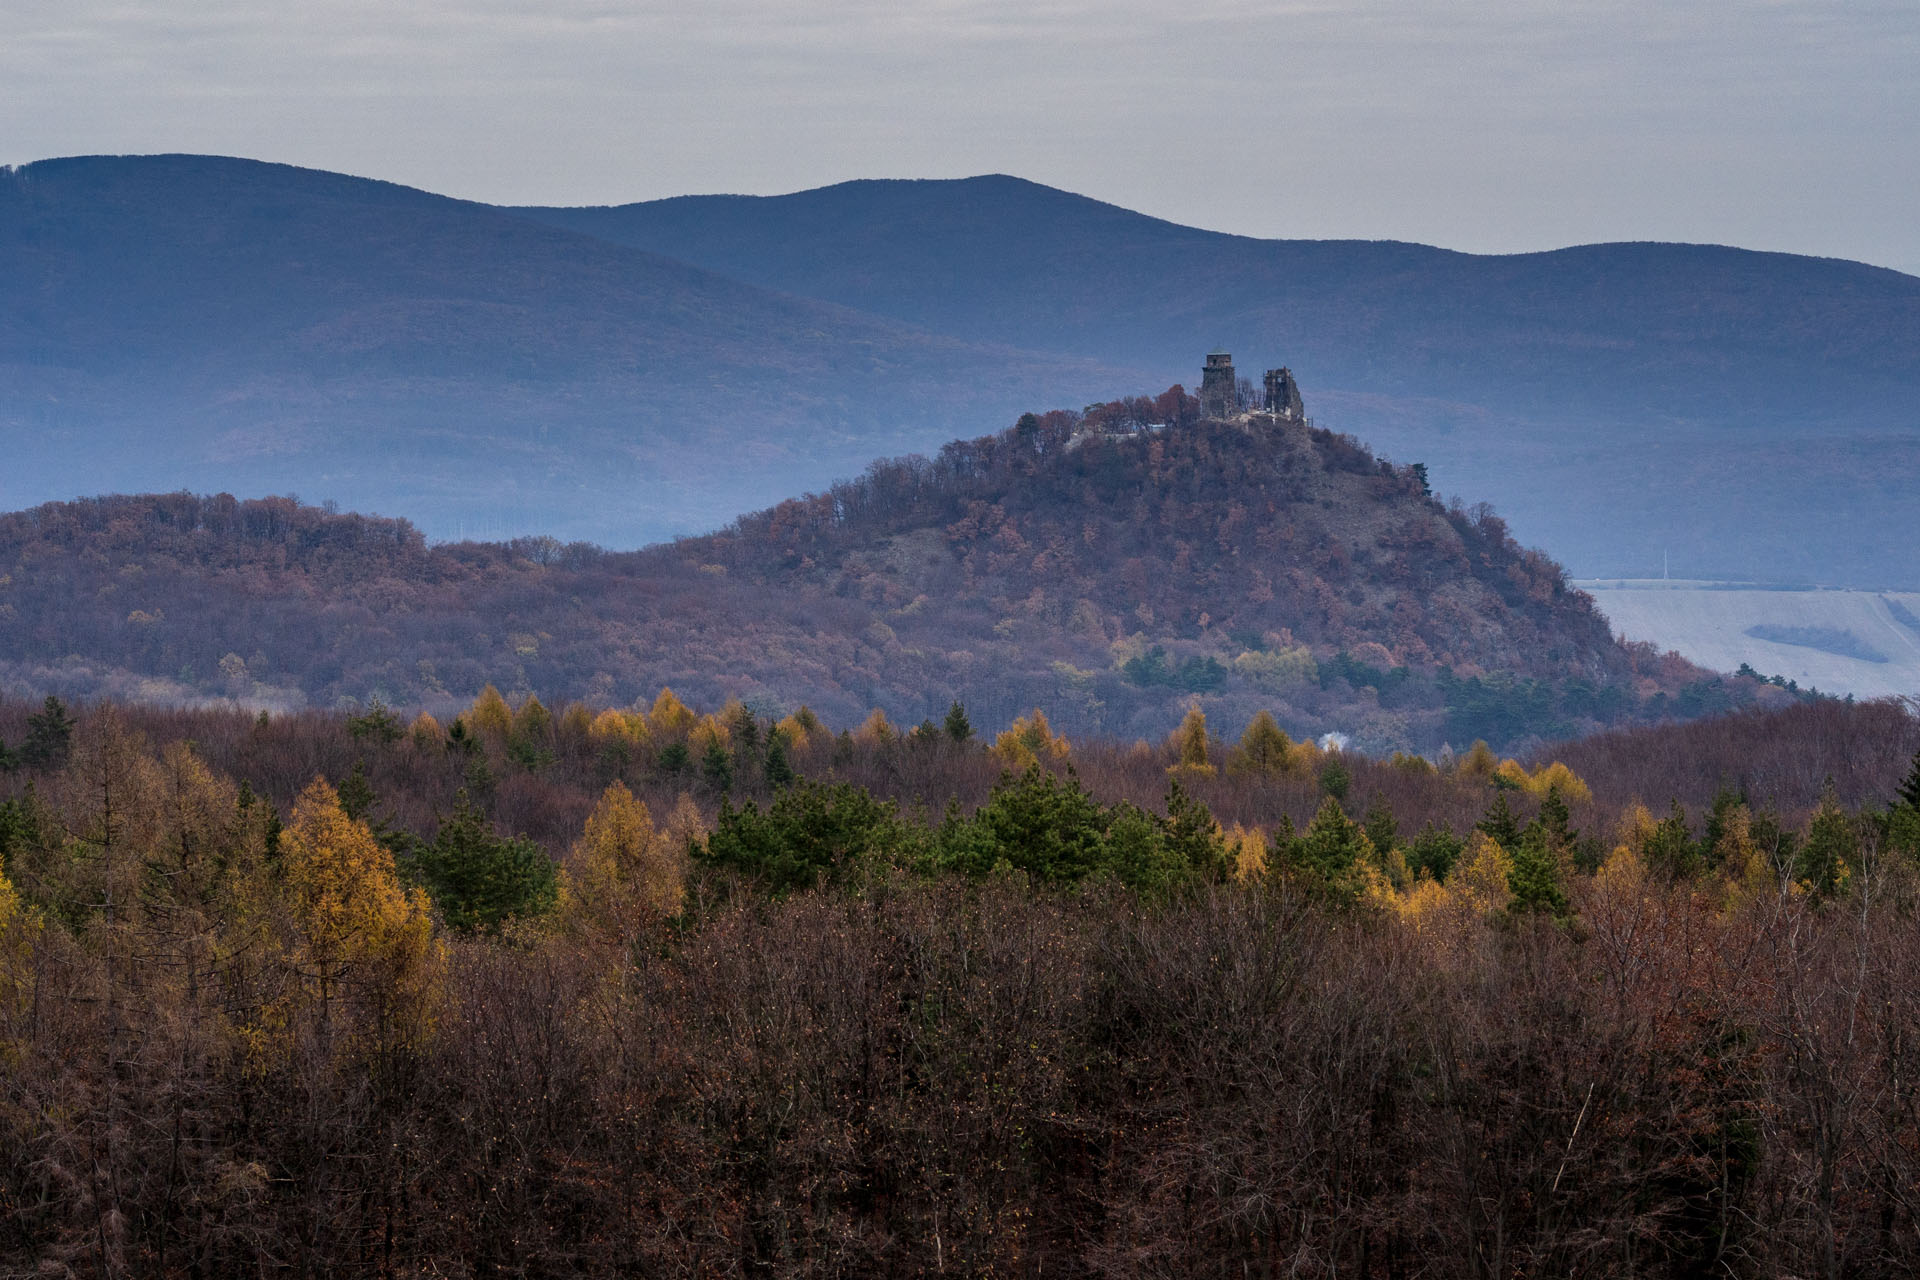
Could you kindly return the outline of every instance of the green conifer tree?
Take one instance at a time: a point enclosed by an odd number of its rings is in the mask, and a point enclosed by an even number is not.
[[[1794,878],[1807,884],[1817,897],[1831,896],[1844,882],[1850,872],[1858,863],[1858,832],[1853,819],[1839,803],[1833,781],[1829,777],[1796,858]]]
[[[1294,847],[1294,862],[1314,884],[1339,896],[1350,896],[1357,892],[1356,874],[1363,856],[1370,848],[1370,842],[1361,826],[1348,817],[1335,797],[1328,795]]]
[[[1520,835],[1520,826],[1509,804],[1506,790],[1496,790],[1494,799],[1476,826],[1504,850],[1512,850],[1518,843]]]
[[[1916,752],[1909,773],[1897,790],[1898,803],[1908,808],[1920,811],[1920,752]]]
[[[1401,844],[1394,814],[1383,796],[1376,796],[1369,806],[1364,820],[1363,827],[1377,855],[1383,858]]]
[[[1678,880],[1691,875],[1698,869],[1701,861],[1699,848],[1693,840],[1686,814],[1676,798],[1671,803],[1670,814],[1658,822],[1646,841],[1643,850],[1643,857],[1648,868],[1672,880]]]
[[[702,777],[716,793],[725,794],[731,791],[734,779],[732,757],[726,747],[716,737],[709,739],[701,763]]]
[[[366,773],[364,761],[357,758],[348,776],[339,784],[338,795],[340,807],[349,819],[356,821],[364,821],[376,802],[377,798]]]
[[[1509,914],[1543,912],[1564,920],[1570,914],[1568,901],[1561,887],[1558,861],[1543,824],[1530,824],[1511,851],[1512,864],[1508,876],[1508,886],[1512,897],[1508,907]]]
[[[786,734],[775,727],[767,734],[767,746],[763,769],[763,774],[769,787],[777,791],[793,784],[797,776],[791,762],[786,742]]]
[[[69,751],[75,722],[59,698],[50,695],[45,698],[41,711],[29,716],[27,735],[20,750],[21,759],[29,768],[44,770],[55,768],[64,763]]]

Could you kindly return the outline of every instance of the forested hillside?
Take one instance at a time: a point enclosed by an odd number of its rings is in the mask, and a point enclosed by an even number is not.
[[[1563,736],[1610,723],[1682,717],[1786,695],[1755,680],[1723,679],[1618,641],[1547,556],[1520,548],[1490,510],[1449,508],[1427,495],[1419,471],[1382,462],[1350,439],[1294,423],[1207,423],[1178,389],[1163,396],[1023,419],[1008,433],[950,445],[935,458],[878,463],[862,478],[744,519],[720,534],[622,555],[546,539],[431,547],[411,525],[269,500],[159,496],[53,504],[0,519],[0,635],[13,685],[80,696],[239,700],[258,705],[457,705],[489,682],[518,697],[624,703],[669,684],[689,696],[783,712],[803,703],[843,721],[877,707],[906,724],[938,716],[958,698],[998,725],[1037,704],[1074,732],[1158,735],[1194,701],[1234,721],[1271,708],[1297,733],[1343,733],[1373,752]]]

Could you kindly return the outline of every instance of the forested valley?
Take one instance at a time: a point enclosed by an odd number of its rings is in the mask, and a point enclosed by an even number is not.
[[[689,701],[664,688],[638,705],[546,704],[487,690],[444,715],[0,700],[0,1271],[24,1274],[1004,1275],[1065,1276],[1910,1275],[1919,1259],[1920,721],[1903,705],[1822,700],[1597,733],[1517,758],[1487,749],[1373,757],[1300,741],[1270,714],[1229,721],[1191,702],[1176,730],[1148,741],[1066,735],[1041,707],[1000,722],[956,701],[918,726]]]
[[[1038,704],[1066,731],[1118,738],[1164,735],[1196,697],[1211,716],[1240,722],[1269,708],[1298,735],[1337,733],[1371,754],[1461,749],[1478,738],[1512,751],[1612,725],[1681,719],[1801,696],[1755,677],[1721,677],[1644,645],[1625,644],[1550,558],[1517,545],[1496,513],[1433,497],[1421,466],[1386,462],[1347,437],[1297,422],[1205,422],[1195,399],[1179,389],[1022,419],[1007,432],[872,466],[863,477],[741,519],[721,532],[628,554],[547,539],[430,545],[406,521],[328,511],[291,500],[167,495],[60,502],[0,517],[0,686],[78,698],[362,710],[376,701],[449,713],[488,683],[519,699],[627,704],[665,685],[713,705],[731,699],[779,716],[802,704],[849,723],[876,707],[905,724],[938,717],[956,699],[999,724]]]

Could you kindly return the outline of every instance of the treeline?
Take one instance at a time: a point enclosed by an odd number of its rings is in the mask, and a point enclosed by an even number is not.
[[[1161,745],[1070,742],[1037,713],[983,734],[963,707],[909,730],[877,717],[837,733],[806,712],[772,722],[735,705],[702,715],[665,691],[644,711],[513,705],[489,692],[448,722],[369,711],[343,718],[0,703],[0,1256],[7,1271],[194,1276],[230,1272],[612,1274],[1452,1275],[1569,1274],[1901,1276],[1919,1260],[1920,1116],[1910,1084],[1920,1051],[1920,724],[1900,706],[1826,703],[1591,739],[1538,758],[1369,759],[1297,742],[1267,716],[1222,741],[1198,709]]]
[[[1161,736],[1196,695],[1215,718],[1243,721],[1264,706],[1315,736],[1336,731],[1377,755],[1486,740],[1506,750],[1625,723],[1652,723],[1797,697],[1756,678],[1715,677],[1672,655],[1614,641],[1604,620],[1549,559],[1518,546],[1494,513],[1435,502],[1415,469],[1385,463],[1345,437],[1297,426],[1246,429],[1196,421],[1178,388],[1157,399],[1025,418],[1011,431],[874,467],[863,478],[744,519],[720,534],[625,555],[537,538],[430,548],[406,522],[330,512],[288,500],[167,495],[54,504],[0,518],[0,686],[117,701],[232,702],[279,711],[386,704],[449,713],[488,682],[515,696],[627,704],[666,684],[712,706],[733,697],[763,712],[806,704],[841,722],[879,706],[904,723],[937,716],[956,698],[997,723],[1042,704],[1068,732],[1105,737]]]

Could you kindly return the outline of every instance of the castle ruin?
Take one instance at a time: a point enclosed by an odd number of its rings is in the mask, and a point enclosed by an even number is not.
[[[1233,415],[1239,408],[1237,381],[1231,355],[1223,350],[1215,350],[1206,356],[1199,395],[1202,414],[1210,418],[1224,419]]]
[[[1264,411],[1288,421],[1304,421],[1304,406],[1298,385],[1288,367],[1266,370],[1264,381]]]
[[[1198,397],[1203,417],[1223,420],[1235,417],[1243,408],[1242,397],[1231,354],[1223,350],[1216,350],[1206,355]],[[1261,411],[1284,421],[1305,422],[1304,405],[1298,385],[1288,367],[1265,370],[1264,391]]]

